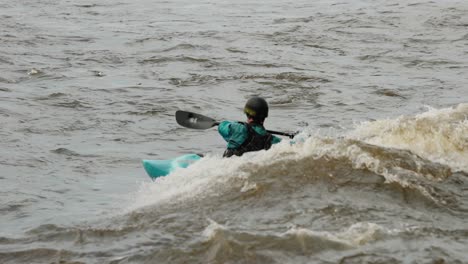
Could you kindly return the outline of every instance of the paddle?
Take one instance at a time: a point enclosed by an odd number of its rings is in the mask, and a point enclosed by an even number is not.
[[[177,123],[182,126],[189,128],[198,129],[207,129],[219,125],[219,122],[209,117],[200,114],[179,110],[175,113]],[[292,139],[297,133],[289,133],[267,130],[265,130],[269,133],[288,137]]]

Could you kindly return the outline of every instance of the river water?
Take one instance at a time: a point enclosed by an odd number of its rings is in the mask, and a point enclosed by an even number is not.
[[[468,2],[464,0],[332,0],[260,1],[168,0],[70,1],[0,1],[0,263],[468,263]],[[266,128],[281,131],[301,131],[292,144],[286,139],[272,149],[229,159],[221,159],[225,144],[214,128],[203,131],[178,127],[173,114],[180,108],[218,119],[243,120],[242,105],[252,95],[264,96],[271,106]],[[170,159],[188,153],[207,153],[206,159],[152,182],[141,167],[141,159]]]

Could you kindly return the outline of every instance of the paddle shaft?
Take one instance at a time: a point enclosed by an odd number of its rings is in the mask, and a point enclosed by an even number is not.
[[[271,134],[274,134],[284,136],[286,136],[292,139],[295,135],[295,134],[283,132],[270,130],[267,130],[265,131]],[[215,122],[213,126],[217,126],[221,123],[219,122]]]
[[[211,127],[217,126],[221,123],[209,117],[202,115],[190,112],[180,110],[176,112],[176,119],[179,124],[185,127],[196,129],[207,129]],[[297,133],[290,133],[268,130],[265,131],[269,133],[279,135],[286,136],[292,139]]]

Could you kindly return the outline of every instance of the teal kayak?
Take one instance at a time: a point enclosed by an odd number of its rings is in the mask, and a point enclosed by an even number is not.
[[[187,155],[180,156],[176,158],[168,160],[143,160],[142,162],[145,169],[147,173],[153,180],[159,177],[166,176],[172,172],[179,168],[186,168],[195,162],[201,159],[203,156],[196,154],[185,154]]]

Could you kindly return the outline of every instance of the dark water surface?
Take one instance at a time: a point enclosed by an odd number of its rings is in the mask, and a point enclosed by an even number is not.
[[[1,1],[0,11],[0,263],[468,263],[468,1],[447,0],[263,1],[142,0],[48,1]],[[266,127],[276,131],[303,131],[292,146],[285,140],[270,150],[230,159],[219,158],[225,145],[215,129],[203,131],[186,129],[175,124],[174,112],[179,109],[193,111],[218,119],[243,120],[242,105],[252,95],[264,95],[271,107]],[[210,154],[192,166],[151,183],[141,166],[141,159],[168,159],[191,152]]]

